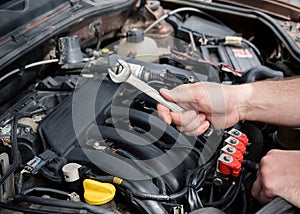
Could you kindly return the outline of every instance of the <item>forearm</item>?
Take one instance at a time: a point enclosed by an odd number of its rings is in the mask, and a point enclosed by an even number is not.
[[[258,121],[275,124],[281,125],[300,126],[300,78],[294,78],[292,79],[267,81],[263,81],[254,83],[235,86],[234,87],[229,90],[231,94],[233,93],[232,90],[235,87],[236,95],[231,95],[233,96],[233,101],[235,102],[238,109],[241,120],[245,120]]]

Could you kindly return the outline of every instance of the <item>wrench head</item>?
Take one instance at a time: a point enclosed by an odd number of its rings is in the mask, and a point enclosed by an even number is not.
[[[124,61],[125,60],[118,59],[115,67],[111,69],[109,67],[108,72],[112,81],[116,83],[120,83],[124,82],[128,79],[131,74],[131,70],[129,64]]]

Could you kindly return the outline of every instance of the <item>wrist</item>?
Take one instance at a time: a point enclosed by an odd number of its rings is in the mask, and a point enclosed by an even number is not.
[[[242,120],[249,120],[248,116],[250,115],[248,114],[251,109],[251,105],[250,102],[252,94],[253,89],[251,84],[243,84],[241,85],[235,85],[231,87],[230,88],[230,96],[229,100],[231,103],[234,112],[235,111],[236,111],[238,116],[239,121]]]

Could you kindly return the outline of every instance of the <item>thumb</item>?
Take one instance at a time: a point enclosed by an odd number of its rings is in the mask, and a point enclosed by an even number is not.
[[[193,94],[192,93],[193,91],[186,85],[180,85],[171,90],[165,89],[164,88],[160,89],[160,93],[163,97],[169,101],[179,103],[189,102],[193,102],[194,100]]]
[[[173,98],[174,97],[173,93],[174,94],[172,91],[164,88],[160,89],[160,94],[167,100],[173,102],[175,102]]]

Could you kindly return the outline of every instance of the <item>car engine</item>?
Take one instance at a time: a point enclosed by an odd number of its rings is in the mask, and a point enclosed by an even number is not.
[[[272,18],[260,12],[228,5],[203,1],[144,1],[120,0],[110,2],[85,0],[65,2],[54,8],[56,12],[26,26],[27,31],[13,39],[23,45],[0,41],[0,48],[11,51],[1,57],[0,154],[0,186],[0,208],[3,213],[169,213],[177,214],[190,213],[255,213],[264,207],[251,196],[251,188],[256,176],[260,160],[271,148],[297,149],[295,140],[299,133],[298,129],[254,122],[242,121],[228,129],[220,130],[211,129],[202,135],[195,137],[187,136],[173,125],[167,125],[158,117],[155,100],[132,85],[125,83],[114,83],[107,71],[111,69],[118,72],[120,60],[125,62],[133,75],[158,91],[162,88],[171,89],[181,84],[189,84],[208,81],[231,85],[248,83],[273,78],[280,78],[298,75],[300,65],[299,41],[287,33],[295,23]],[[27,38],[32,38],[26,44],[21,42]]]

